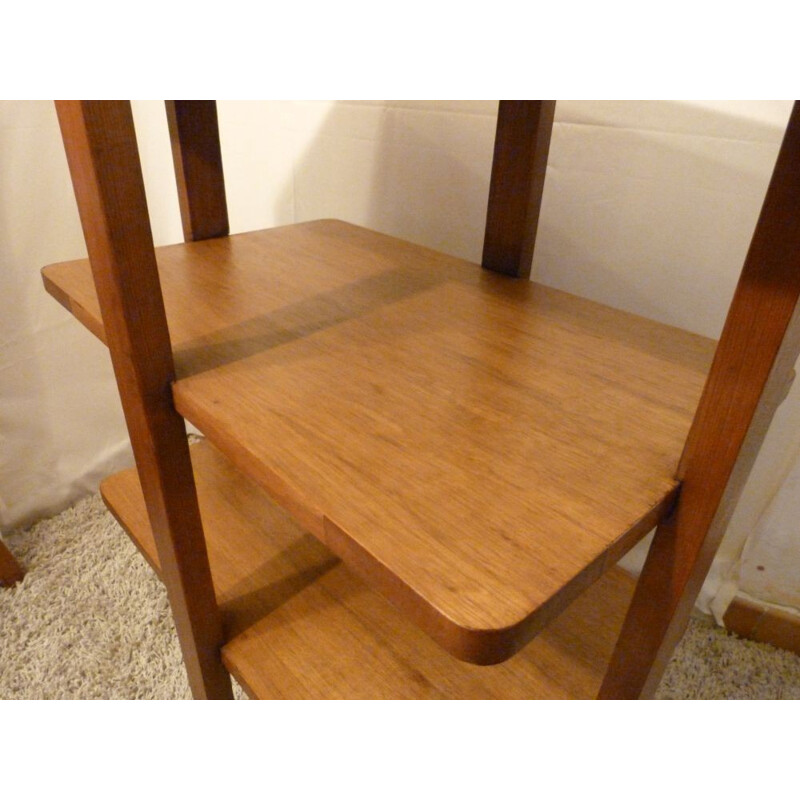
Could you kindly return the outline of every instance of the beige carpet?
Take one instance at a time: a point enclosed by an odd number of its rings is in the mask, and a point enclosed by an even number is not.
[[[96,496],[92,496],[50,520],[42,521],[28,530],[5,536],[6,543],[28,572],[23,582],[12,589],[0,590],[0,699],[177,699],[190,697],[163,587]],[[800,657],[771,647],[738,640],[703,619],[694,619],[664,678],[658,696],[667,699],[800,699]]]

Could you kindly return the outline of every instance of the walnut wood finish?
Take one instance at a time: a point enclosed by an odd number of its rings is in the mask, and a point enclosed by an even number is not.
[[[671,652],[684,631],[692,608],[772,418],[789,387],[800,348],[800,167],[800,107],[794,107],[760,216],[678,472],[682,485],[676,511],[658,528],[602,691],[602,697],[652,696]]]
[[[17,561],[1,540],[0,543],[0,587],[8,587],[13,585],[20,581],[24,576],[24,571]]]
[[[674,474],[713,352],[711,341],[556,291],[482,270],[479,266],[344,223],[323,221],[158,249],[157,254],[179,378],[172,391],[179,411],[364,579],[385,594],[455,656],[478,662],[497,662],[517,650],[653,526],[671,504],[677,484]],[[74,262],[45,269],[45,285],[96,332],[101,326],[86,263]]]
[[[301,530],[258,486],[247,480],[206,441],[190,447],[214,582],[225,624],[227,644],[223,648],[224,663],[251,697],[263,699],[437,699],[441,698],[530,699],[594,698],[633,589],[633,579],[618,570],[611,570],[551,624],[528,648],[502,665],[481,668],[452,658],[381,597],[359,580],[318,541]],[[135,469],[108,478],[101,486],[104,500],[157,572],[161,569]]]
[[[205,643],[221,636],[207,563],[181,563],[174,551],[202,536],[188,457],[180,444],[168,384],[177,410],[208,435],[230,461],[224,482],[237,507],[248,508],[254,483],[346,562],[348,570],[313,549],[293,564],[295,579],[258,570],[230,597],[219,579],[227,633],[224,661],[255,696],[337,696],[327,664],[380,696],[404,696],[409,681],[458,697],[462,690],[447,682],[455,662],[414,629],[414,622],[457,658],[482,663],[518,664],[529,652],[513,655],[680,501],[659,529],[601,693],[621,698],[650,693],[686,618],[797,353],[798,196],[788,165],[800,159],[794,115],[699,412],[691,424],[714,348],[707,340],[494,272],[524,275],[529,271],[552,117],[550,104],[501,104],[483,269],[470,263],[333,220],[159,248],[156,255],[176,366],[173,370],[158,289],[129,110],[116,104],[65,104],[62,115],[100,303],[86,261],[55,265],[44,270],[46,288],[112,348],[129,424],[142,452],[139,465],[150,522],[105,495],[140,545],[151,522],[158,548],[157,562],[186,619],[203,622],[191,580],[208,614]],[[200,695],[225,695],[188,645],[188,662]],[[411,659],[417,648],[437,668],[434,682]],[[233,557],[239,571],[257,555],[260,544]],[[352,578],[351,570],[390,600],[402,615]],[[205,520],[235,517],[236,510],[222,505]],[[115,127],[111,164],[102,123]],[[145,274],[141,286],[130,269],[138,261]],[[184,621],[185,639],[197,636]]]
[[[723,621],[726,629],[740,637],[771,645],[800,654],[800,618],[795,614],[767,604],[739,595],[732,602],[725,613]]]
[[[216,105],[215,101],[165,101],[185,241],[192,241],[227,235],[229,228]]]
[[[482,262],[485,268],[513,276],[526,278],[530,276],[555,110],[555,101],[500,101],[499,107]]]
[[[231,697],[230,681],[218,658],[222,632],[209,571],[182,418],[174,410],[169,389],[175,373],[159,283],[130,106],[120,102],[58,102],[57,110],[79,209],[102,318],[135,457],[148,502],[148,511],[156,539],[192,690],[196,697]]]

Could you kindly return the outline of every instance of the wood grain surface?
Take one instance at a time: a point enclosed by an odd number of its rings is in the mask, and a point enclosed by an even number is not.
[[[195,696],[231,696],[218,656],[224,638],[224,662],[254,696],[349,696],[355,678],[359,696],[494,696],[498,685],[531,697],[582,694],[592,682],[574,683],[584,655],[569,633],[549,652],[549,630],[522,654],[514,655],[560,613],[584,590],[579,612],[592,619],[593,603],[613,616],[622,606],[601,604],[595,582],[654,525],[660,523],[599,696],[650,696],[679,637],[771,420],[788,388],[800,347],[800,174],[800,112],[795,108],[708,381],[713,342],[502,274],[526,276],[530,270],[553,116],[551,101],[504,101],[500,106],[482,267],[332,219],[229,237],[214,103],[175,100],[167,106],[186,240],[198,240],[153,251],[130,108],[124,103],[60,102],[59,117],[91,259],[45,268],[46,289],[109,346],[140,473],[116,477],[103,489],[110,506],[166,580]],[[181,415],[195,424],[224,454],[224,459],[204,444],[194,468],[207,484],[204,512],[198,506]],[[206,559],[201,517],[211,531],[212,569]],[[587,658],[593,676],[601,648]]]
[[[483,667],[462,663],[446,653],[382,597],[369,589],[321,544],[298,527],[259,487],[244,477],[206,441],[190,447],[214,582],[226,628],[223,661],[251,697],[267,699],[482,699],[545,699],[590,698],[596,695],[632,590],[632,578],[614,569],[568,608],[525,650],[501,665]],[[159,571],[158,557],[135,469],[105,479],[101,488],[104,500],[151,564]]]
[[[148,503],[148,511],[165,571],[170,601],[194,697],[232,697],[230,681],[218,658],[222,632],[208,566],[185,434],[185,423],[173,407],[170,389],[175,373],[153,245],[130,105],[123,102],[61,101],[56,106],[90,260],[105,339],[108,345],[130,438]]]
[[[480,663],[509,657],[656,523],[674,497],[676,467],[714,348],[708,340],[530,283],[487,272],[476,265],[341,222],[329,220],[158,249],[157,254],[179,379],[172,390],[179,410],[312,532],[456,656]],[[85,265],[75,262],[45,269],[47,287],[95,331],[99,328]]]

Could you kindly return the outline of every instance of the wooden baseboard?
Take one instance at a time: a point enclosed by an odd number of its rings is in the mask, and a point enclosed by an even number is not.
[[[754,641],[768,644],[800,654],[800,616],[791,614],[751,599],[737,596],[730,605],[724,616],[723,621],[727,629],[741,637]]]

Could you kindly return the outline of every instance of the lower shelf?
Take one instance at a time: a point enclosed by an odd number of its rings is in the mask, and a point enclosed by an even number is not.
[[[479,666],[463,663],[450,656],[354,575],[313,537],[303,531],[256,486],[238,473],[206,440],[191,447],[199,499],[217,597],[222,610],[227,640],[222,652],[225,665],[252,698],[273,699],[395,698],[400,699],[543,699],[588,698],[596,696],[632,592],[633,580],[621,570],[612,570],[589,589],[525,649],[501,665]],[[158,558],[136,471],[129,470],[109,478],[100,487],[105,503],[158,573]]]

